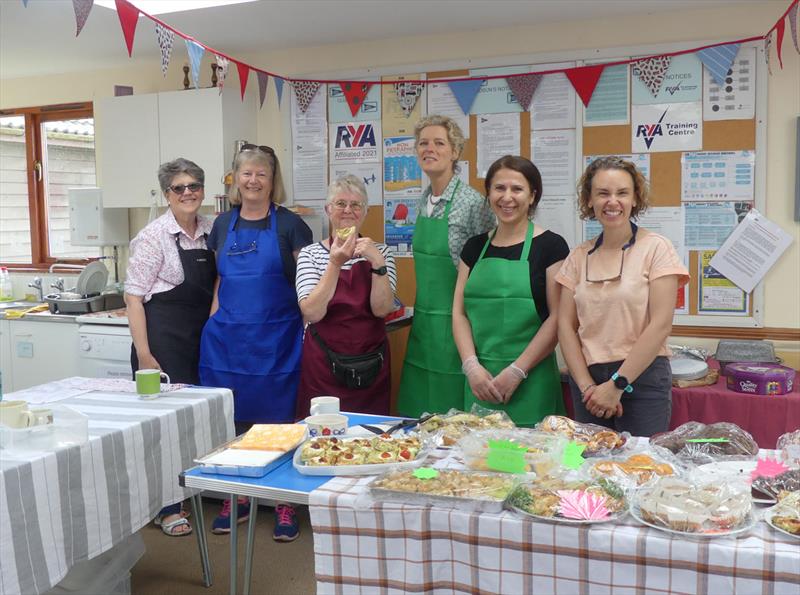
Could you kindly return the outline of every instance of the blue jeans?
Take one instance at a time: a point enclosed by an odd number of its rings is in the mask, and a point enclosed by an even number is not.
[[[590,413],[582,402],[579,388],[570,376],[571,397],[574,407],[576,421],[601,425],[619,432],[626,431],[632,435],[648,437],[668,429],[671,416],[671,398],[672,376],[668,358],[664,356],[658,356],[632,384],[634,391],[630,393],[623,393],[621,400],[624,415],[607,419],[596,417]],[[624,362],[619,361],[592,365],[588,368],[595,384],[599,385],[609,380]]]

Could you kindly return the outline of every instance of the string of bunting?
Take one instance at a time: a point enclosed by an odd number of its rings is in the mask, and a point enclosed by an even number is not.
[[[269,76],[273,78],[279,107],[285,80],[290,82],[295,92],[299,109],[305,112],[322,84],[339,85],[354,117],[357,113],[372,85],[394,85],[394,89],[404,114],[409,117],[425,85],[432,83],[447,83],[463,112],[468,115],[481,86],[488,80],[505,79],[519,104],[525,111],[529,110],[535,92],[544,76],[555,74],[565,74],[584,105],[588,105],[605,68],[612,66],[628,65],[655,97],[658,93],[674,56],[693,54],[702,62],[716,82],[722,85],[742,43],[762,40],[768,69],[772,73],[770,58],[774,32],[776,39],[774,43],[779,64],[783,68],[782,48],[788,19],[795,50],[800,53],[798,41],[798,0],[793,0],[787,9],[766,34],[663,54],[591,65],[506,75],[419,80],[389,79],[378,81],[351,81],[312,79],[292,79],[251,65],[211,48],[136,7],[128,0],[115,0],[116,8],[129,56],[132,52],[134,38],[139,16],[144,16],[154,22],[158,45],[161,51],[161,70],[165,76],[171,56],[175,35],[181,37],[186,44],[194,86],[198,87],[200,65],[205,51],[211,52],[218,66],[217,72],[221,94],[231,61],[235,64],[240,83],[240,92],[243,100],[251,70],[257,75],[260,103],[263,108]],[[80,34],[89,16],[94,0],[72,0],[76,21],[76,36]],[[29,0],[22,0],[24,7],[28,6]]]

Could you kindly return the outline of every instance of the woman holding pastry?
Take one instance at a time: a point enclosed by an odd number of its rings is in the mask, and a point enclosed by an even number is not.
[[[593,422],[638,436],[649,436],[668,429],[671,411],[671,373],[666,342],[671,330],[677,290],[688,282],[688,273],[669,239],[637,226],[633,221],[649,206],[646,180],[633,163],[614,156],[598,158],[588,166],[578,185],[581,218],[597,220],[602,226],[601,235],[578,246],[569,254],[556,278],[562,286],[558,327],[559,342],[570,372],[570,384],[576,419],[581,422]]]
[[[417,216],[412,243],[416,281],[416,294],[413,319],[400,386],[397,407],[401,414],[416,417],[425,412],[445,412],[452,408],[463,408],[463,376],[460,359],[452,335],[452,308],[459,258],[464,244],[470,237],[489,230],[494,224],[494,215],[480,193],[459,179],[457,163],[465,144],[464,135],[456,122],[446,116],[432,115],[421,120],[415,127],[415,144],[418,162],[431,182],[417,205]]]
[[[534,425],[547,415],[563,413],[560,378],[554,351],[557,340],[557,314],[559,289],[555,276],[570,249],[562,237],[533,223],[531,219],[542,194],[541,173],[531,161],[523,157],[507,155],[491,165],[485,179],[487,199],[497,219],[497,226],[493,231],[476,236],[467,241],[461,254],[453,304],[453,334],[465,372],[463,409],[467,410],[476,402],[488,408],[505,410],[517,425]]]
[[[389,413],[390,389],[390,364],[384,317],[394,309],[394,293],[396,286],[395,262],[387,247],[358,234],[367,214],[367,193],[363,183],[357,176],[347,175],[331,183],[325,207],[332,229],[331,237],[302,249],[298,257],[296,287],[298,302],[307,326],[303,343],[302,368],[297,400],[296,417],[307,417],[311,398],[329,394],[339,396],[343,410],[385,415]],[[359,369],[333,368],[343,362],[338,356],[362,356]]]

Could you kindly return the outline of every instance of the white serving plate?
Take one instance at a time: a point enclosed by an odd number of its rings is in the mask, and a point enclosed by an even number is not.
[[[737,536],[750,531],[756,525],[756,518],[752,511],[748,514],[744,523],[735,529],[725,530],[718,530],[702,532],[696,532],[680,531],[672,529],[644,520],[639,509],[638,503],[632,503],[629,510],[632,516],[639,522],[649,527],[671,534],[680,536],[683,538],[689,538],[706,539],[720,537]]]
[[[293,466],[300,474],[315,476],[351,476],[378,475],[388,471],[414,468],[420,465],[428,455],[429,448],[421,448],[416,458],[411,461],[374,464],[317,466],[308,466],[301,459],[302,445],[295,450],[293,458]],[[338,438],[343,442],[348,442],[347,438]]]
[[[510,509],[525,516],[548,522],[578,525],[597,524],[612,522],[621,520],[627,515],[628,511],[627,509],[621,512],[608,514],[610,515],[603,519],[574,519],[557,516],[546,516],[533,514],[521,508],[514,506],[509,506]]]
[[[703,480],[712,479],[716,482],[739,482],[745,485],[749,488],[751,483],[750,476],[757,466],[757,461],[747,460],[741,461],[723,461],[705,464],[697,467],[691,474],[690,478],[694,480]],[[775,504],[776,500],[773,498],[768,498],[752,497],[753,502],[761,504]]]
[[[764,516],[764,521],[770,526],[777,531],[797,540],[800,540],[800,535],[793,534],[773,524],[772,519],[776,512],[781,512],[775,509],[779,507],[773,507],[765,511]]]

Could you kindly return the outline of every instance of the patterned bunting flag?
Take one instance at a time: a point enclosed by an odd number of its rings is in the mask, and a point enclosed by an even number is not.
[[[277,77],[273,77],[273,81],[275,85],[276,93],[278,102],[278,106],[280,107],[282,96],[283,87],[285,82],[283,78]]]
[[[185,38],[185,42],[190,62],[192,78],[195,88],[199,88],[199,72],[201,63],[205,50],[202,46],[191,40]]]
[[[93,0],[72,0],[76,21],[76,37],[80,34],[85,24],[93,5]]]
[[[361,108],[365,97],[366,97],[373,83],[365,82],[339,82],[340,86],[350,109],[352,115],[355,117]]]
[[[260,108],[262,108],[266,97],[267,87],[269,76],[265,73],[260,71],[256,71],[259,88],[259,92]],[[278,79],[273,79],[276,81]]]
[[[219,55],[215,55],[216,63],[218,67],[216,72],[218,80],[217,86],[219,87],[219,91],[221,94],[227,74],[229,64],[229,60],[224,57]]]
[[[461,81],[448,81],[448,85],[455,97],[464,114],[468,115],[479,90],[487,79],[469,79]]]
[[[244,98],[248,81],[249,71],[249,67],[245,64],[236,62],[237,69],[240,83],[240,90],[242,101]]]
[[[779,61],[780,68],[783,69],[782,56],[782,48],[785,32],[785,20],[781,19],[776,25],[777,33],[777,54]]]
[[[170,62],[171,54],[174,42],[175,33],[158,23],[156,23],[155,28],[158,44],[161,51],[161,65],[162,75],[166,76],[168,68]]]
[[[772,74],[770,58],[770,53],[772,42],[772,32],[770,31],[766,36],[764,40],[764,50],[766,63],[768,67],[768,71],[771,76]]]
[[[670,56],[655,57],[633,61],[631,65],[633,72],[637,74],[642,83],[648,88],[653,97],[657,97],[666,74],[669,68],[671,60]]]
[[[800,53],[800,46],[798,43],[798,25],[797,21],[798,17],[798,3],[794,3],[789,10],[787,19],[788,17],[790,24],[790,28],[794,46],[797,52]]]
[[[717,85],[724,87],[726,78],[731,67],[739,51],[740,44],[735,43],[712,47],[700,50],[696,54],[697,56],[704,65]]]
[[[132,50],[135,33],[139,15],[139,10],[126,0],[115,0],[116,8],[124,36],[129,55],[132,56]]]
[[[604,65],[600,64],[567,69],[565,73],[584,104],[587,108],[590,100],[604,69]]]
[[[523,76],[515,76],[507,77],[506,80],[518,103],[522,107],[524,111],[528,111],[534,94],[543,77],[541,74],[528,74]]]
[[[393,84],[398,102],[404,114],[407,118],[411,115],[424,88],[424,83],[398,82]]]
[[[309,81],[291,81],[301,113],[305,113],[313,99],[321,83]]]

